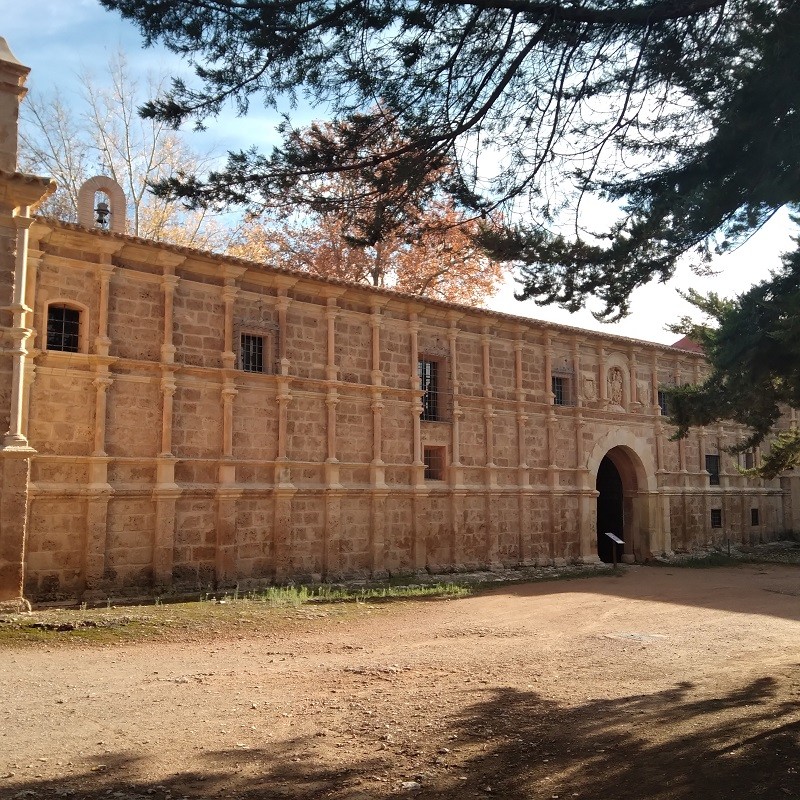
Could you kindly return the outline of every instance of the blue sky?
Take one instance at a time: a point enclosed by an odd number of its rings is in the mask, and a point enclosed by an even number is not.
[[[0,32],[17,58],[32,69],[27,85],[34,91],[47,93],[58,87],[67,93],[75,86],[77,74],[87,68],[96,74],[106,63],[109,56],[121,49],[128,53],[129,64],[144,72],[151,70],[172,75],[188,73],[181,61],[166,51],[156,48],[144,49],[137,29],[117,15],[104,11],[95,0],[0,0]],[[586,311],[571,315],[559,309],[538,307],[530,301],[519,303],[513,299],[514,283],[510,280],[502,291],[487,304],[495,310],[669,344],[677,336],[664,330],[666,325],[692,310],[679,296],[677,290],[692,287],[703,292],[712,290],[726,296],[742,292],[755,282],[768,276],[769,270],[777,266],[779,254],[790,246],[791,226],[786,215],[780,214],[738,251],[717,261],[718,275],[700,279],[685,266],[668,285],[651,284],[634,292],[631,316],[616,325],[600,324]],[[208,124],[209,130],[193,139],[193,146],[202,151],[246,148],[254,143],[267,149],[274,140],[274,128],[278,117],[254,106],[246,119],[237,119],[232,113]]]

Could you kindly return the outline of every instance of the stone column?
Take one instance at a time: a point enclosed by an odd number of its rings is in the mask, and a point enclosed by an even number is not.
[[[11,359],[11,374],[9,428],[4,438],[4,446],[28,448],[28,442],[22,428],[25,360],[27,355],[26,341],[31,331],[27,324],[27,316],[32,310],[26,305],[27,255],[29,239],[29,229],[33,221],[28,215],[29,211],[26,207],[23,213],[14,215],[13,219],[16,230],[16,254],[13,275],[13,295],[11,305],[4,310],[11,312],[13,318],[12,327],[5,331],[10,345],[4,351]]]
[[[466,492],[464,485],[464,475],[463,466],[460,460],[460,436],[463,413],[460,404],[460,382],[458,378],[458,329],[457,325],[460,315],[456,312],[448,312],[448,336],[450,375],[450,389],[452,400],[451,438],[449,479],[450,489],[449,497],[450,501],[450,539],[448,547],[449,553],[448,560],[453,567],[463,566],[462,525]]]
[[[288,296],[288,288],[279,288],[277,297],[278,325],[278,353],[279,371],[281,375],[289,375],[289,361],[287,357],[286,340],[288,309],[291,301]]]
[[[337,385],[339,372],[336,362],[336,319],[338,314],[337,299],[344,291],[327,289],[326,294],[326,365],[325,370],[327,386],[326,400],[327,418],[327,432],[325,474],[325,509],[323,535],[322,568],[323,579],[338,574],[341,569],[339,554],[341,543],[341,506],[342,498],[339,463],[337,456],[337,411],[339,400]]]
[[[604,346],[598,346],[597,350],[598,354],[598,367],[599,389],[599,396],[601,408],[606,409],[608,405],[608,396],[606,356],[606,352]]]
[[[177,386],[174,376],[174,373],[170,370],[165,370],[162,374],[161,384],[162,402],[161,439],[161,451],[158,458],[173,458],[172,447],[173,408],[174,396]]]
[[[223,408],[222,445],[222,454],[223,460],[231,460],[233,457],[233,430],[234,408],[234,400],[238,392],[232,379],[228,377],[224,381],[221,392]]]
[[[639,406],[638,391],[638,369],[636,351],[632,347],[629,351],[629,373],[630,395],[630,402],[631,410],[637,411]]]
[[[87,504],[86,534],[83,569],[84,579],[84,590],[82,594],[82,601],[87,602],[100,600],[107,596],[108,582],[105,577],[106,573],[107,541],[107,523],[108,505],[111,494],[111,487],[106,484],[107,489],[100,488],[92,489]]]
[[[411,369],[409,377],[409,383],[412,394],[411,408],[413,437],[412,474],[412,484],[419,487],[424,485],[424,464],[422,456],[421,434],[422,394],[418,364],[419,360],[418,337],[419,329],[418,314],[413,310],[409,315],[409,324],[411,359]]]
[[[161,279],[164,296],[164,318],[163,341],[161,349],[161,359],[164,364],[174,364],[175,348],[173,342],[173,320],[174,294],[180,279],[174,275],[173,267],[165,267],[165,272]]]
[[[225,281],[222,290],[224,309],[224,339],[221,360],[223,371],[223,381],[221,390],[222,410],[222,428],[221,459],[218,476],[219,485],[216,492],[215,584],[217,588],[228,587],[234,583],[237,575],[236,506],[243,493],[236,483],[236,467],[233,457],[233,433],[236,390],[235,385],[236,348],[234,340],[234,311],[238,290],[236,282],[244,273],[246,269],[227,266],[224,270]]]
[[[175,485],[174,490],[164,487],[154,489],[155,515],[154,550],[153,557],[153,578],[154,590],[158,592],[170,591],[173,581],[172,575],[176,510],[176,503],[181,490]]]
[[[386,575],[385,564],[385,537],[386,503],[388,491],[374,488],[371,494],[371,519],[370,542],[370,570],[373,577],[382,577]]]
[[[233,330],[234,304],[238,291],[233,278],[227,277],[222,292],[224,307],[224,348],[221,357],[222,365],[224,369],[231,370],[235,368],[236,360],[235,346],[233,340]]]
[[[242,496],[242,490],[234,486],[221,486],[217,489],[216,500],[216,533],[215,576],[216,588],[229,587],[235,582],[237,574],[236,509],[237,500]]]
[[[371,333],[371,398],[373,454],[370,469],[371,486],[376,487],[385,487],[385,465],[382,459],[382,422],[384,406],[382,392],[382,376],[380,355],[381,305],[373,304],[370,317]]]
[[[493,512],[493,494],[497,487],[494,459],[494,445],[493,424],[495,417],[493,399],[493,387],[491,383],[491,363],[490,356],[491,334],[489,327],[484,324],[481,336],[483,391],[483,409],[485,440],[485,453],[484,482],[486,546],[485,557],[487,565],[491,568],[499,568],[499,548],[498,531]]]
[[[95,340],[95,350],[99,357],[108,357],[111,342],[108,333],[109,289],[111,276],[113,275],[114,268],[110,263],[110,255],[105,253],[101,255],[105,263],[101,264],[100,271],[99,312],[98,321],[98,334]]]
[[[547,385],[546,395],[548,404],[546,423],[546,433],[548,464],[547,473],[548,495],[548,526],[550,531],[549,544],[549,557],[537,556],[537,564],[541,565],[557,563],[561,557],[556,555],[559,551],[560,527],[558,523],[558,493],[559,479],[556,451],[556,429],[557,421],[554,409],[554,395],[552,391],[552,366],[553,350],[549,334],[545,333],[543,339],[543,345],[545,353],[545,369]]]
[[[93,385],[96,387],[95,406],[95,413],[94,448],[91,456],[106,456],[105,446],[107,395],[108,388],[113,384],[113,380],[108,376],[107,370],[99,373],[93,381]]]
[[[532,531],[531,492],[529,469],[527,462],[526,434],[528,417],[525,412],[525,394],[523,386],[523,350],[522,329],[517,329],[517,335],[514,342],[515,358],[515,410],[517,429],[517,446],[518,454],[517,475],[518,497],[518,537],[517,548],[519,563],[526,566],[532,564],[531,529]]]
[[[658,364],[657,355],[654,351],[652,355],[651,368],[651,389],[652,401],[651,405],[653,414],[655,415],[660,414],[660,407],[658,397],[660,386],[658,378]]]
[[[182,492],[175,481],[176,460],[172,452],[174,397],[177,387],[175,376],[175,359],[176,349],[173,343],[174,315],[174,295],[180,280],[174,273],[176,263],[165,265],[161,281],[164,298],[164,319],[161,352],[161,393],[162,397],[161,442],[157,463],[157,482],[153,492],[153,500],[155,507],[155,527],[153,545],[153,586],[156,593],[170,591],[173,583],[174,541],[176,518],[176,502]]]
[[[16,174],[17,165],[19,105],[27,90],[24,86],[29,70],[14,57],[4,39],[0,38],[0,307],[0,340],[5,340],[0,355],[0,396],[7,398],[8,406],[0,410],[0,418],[9,417],[9,425],[0,454],[0,601],[22,601],[24,586],[25,543],[27,522],[30,461],[35,452],[28,444],[23,427],[23,416],[26,356],[26,341],[31,332],[28,322],[29,309],[26,303],[26,275],[32,207],[56,189],[54,182]]]
[[[4,359],[2,377],[9,400],[9,426],[0,455],[0,558],[0,601],[22,600],[24,588],[25,542],[27,523],[30,458],[35,452],[29,445],[23,430],[23,406],[27,349],[26,340],[30,333],[27,323],[27,314],[30,310],[25,303],[28,233],[32,221],[28,215],[28,208],[20,215],[15,214],[18,209],[7,209],[3,204],[4,181],[0,180],[0,237],[6,241],[0,241],[0,280],[7,286],[13,285],[13,295],[7,299],[12,302],[2,310],[11,315],[10,327],[2,326],[7,343],[2,352]],[[0,38],[0,60],[4,43]],[[0,91],[0,104],[6,96]]]

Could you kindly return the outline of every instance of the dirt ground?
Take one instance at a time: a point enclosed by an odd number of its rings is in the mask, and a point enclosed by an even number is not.
[[[507,586],[464,599],[308,606],[273,614],[244,614],[232,628],[124,643],[62,644],[52,635],[47,644],[4,646],[0,651],[0,798],[176,799],[193,798],[378,800],[382,798],[594,798],[616,800],[712,798],[800,798],[800,566],[746,565],[714,569],[631,567],[621,576]]]

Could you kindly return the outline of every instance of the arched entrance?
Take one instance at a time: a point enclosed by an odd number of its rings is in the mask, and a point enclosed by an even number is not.
[[[623,552],[623,545],[616,544],[604,533],[611,533],[624,540],[623,484],[622,479],[614,463],[609,457],[605,456],[602,460],[597,474],[596,487],[598,493],[597,502],[597,552],[601,561],[608,563],[622,560]]]
[[[643,480],[642,463],[635,451],[624,445],[618,445],[608,450],[599,463],[596,480],[597,502],[597,555],[603,562],[611,563],[614,559],[614,547],[617,551],[615,560],[629,563],[649,557],[649,513],[646,488],[641,485]],[[624,544],[616,545],[604,535],[605,531],[611,533],[623,540]]]

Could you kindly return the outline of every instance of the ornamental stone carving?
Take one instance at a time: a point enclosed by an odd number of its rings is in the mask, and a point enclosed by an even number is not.
[[[622,370],[617,366],[610,368],[608,375],[608,380],[609,398],[612,403],[621,406],[623,405],[623,394],[624,380]]]

